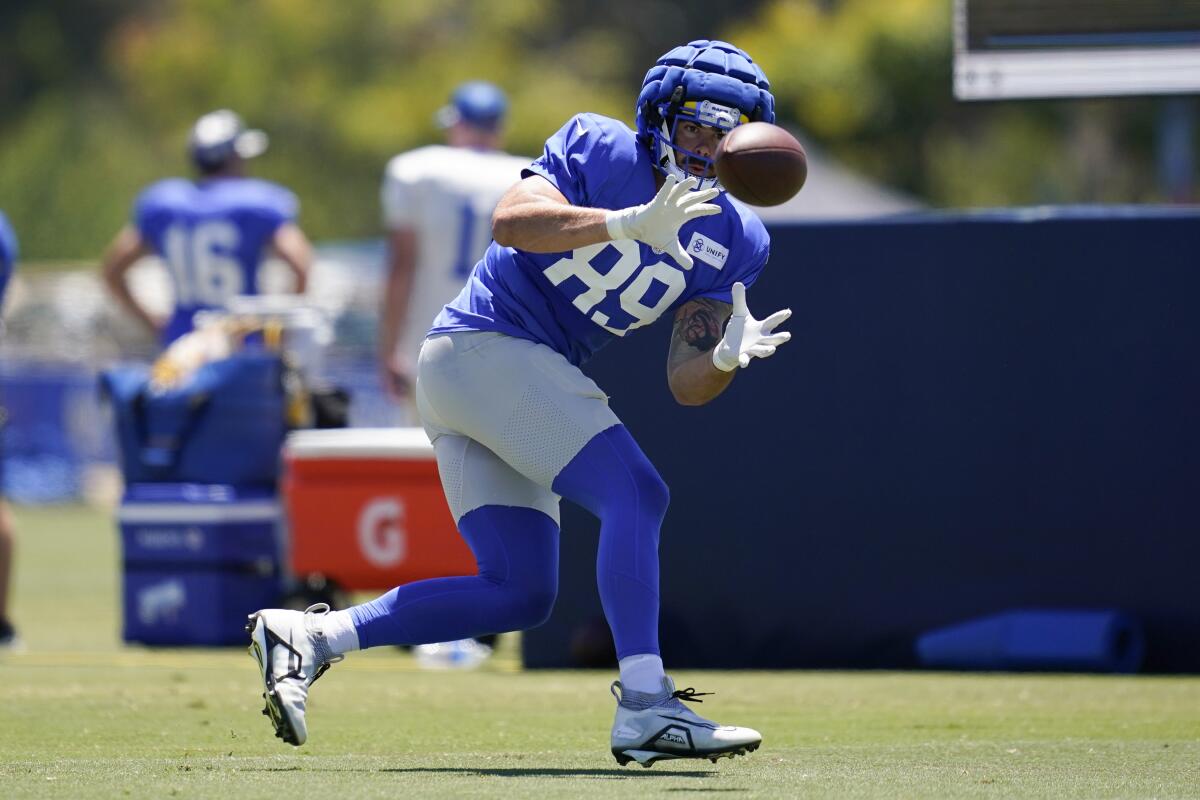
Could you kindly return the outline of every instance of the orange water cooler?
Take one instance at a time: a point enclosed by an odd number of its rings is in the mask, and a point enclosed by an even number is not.
[[[303,430],[290,434],[284,446],[283,494],[290,533],[290,566],[296,577],[320,576],[345,590],[381,590],[416,580],[434,577],[477,574],[476,562],[456,528],[441,488],[433,448],[422,428],[359,429]]]

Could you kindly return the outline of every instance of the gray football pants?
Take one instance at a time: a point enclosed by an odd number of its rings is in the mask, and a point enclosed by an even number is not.
[[[596,434],[620,423],[600,388],[562,355],[542,344],[493,332],[457,332],[433,335],[424,342],[419,356],[415,394],[418,412],[434,447],[446,497],[456,522],[471,510],[487,505],[528,507],[544,513],[559,522],[559,498],[550,488],[556,476]]]

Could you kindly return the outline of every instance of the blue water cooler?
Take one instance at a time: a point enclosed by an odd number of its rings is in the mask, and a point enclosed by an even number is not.
[[[248,613],[278,604],[281,592],[282,540],[279,502],[272,488],[190,483],[135,483],[128,485],[118,514],[123,564],[123,640],[154,645],[224,645],[245,643],[244,625]]]

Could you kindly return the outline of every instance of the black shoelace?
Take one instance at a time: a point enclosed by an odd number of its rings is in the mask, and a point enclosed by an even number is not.
[[[677,690],[672,693],[671,698],[691,702],[701,703],[704,702],[698,698],[701,696],[708,696],[716,693],[706,692],[698,692],[691,686],[681,690]]]

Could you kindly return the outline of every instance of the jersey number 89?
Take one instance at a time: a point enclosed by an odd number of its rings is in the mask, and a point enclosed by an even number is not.
[[[686,280],[680,270],[661,260],[643,265],[640,245],[634,240],[616,240],[577,249],[545,270],[544,274],[556,287],[571,277],[578,279],[587,288],[572,300],[573,305],[594,322],[615,335],[623,336],[629,331],[653,322],[680,296],[686,287]],[[607,312],[599,307],[607,304],[611,294],[637,273],[617,296],[617,306],[631,320],[626,324],[614,321],[613,314],[618,309],[609,307]],[[610,249],[616,251],[618,258],[602,273],[592,264],[598,256]],[[661,283],[664,287],[657,299],[648,305],[645,301],[654,283]]]

